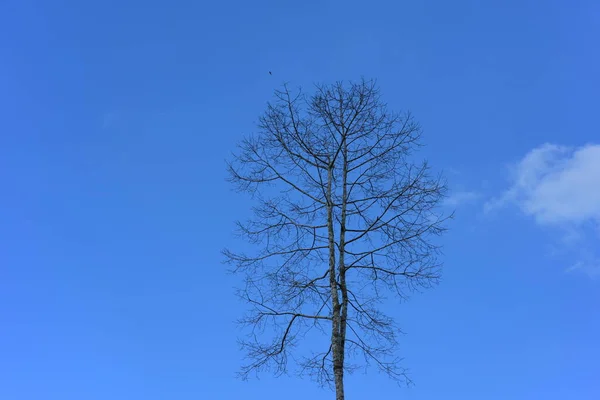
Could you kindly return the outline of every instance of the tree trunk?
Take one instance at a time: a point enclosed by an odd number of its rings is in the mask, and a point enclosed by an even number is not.
[[[333,171],[334,167],[332,162],[329,167],[328,171],[327,192],[327,218],[329,245],[329,259],[330,285],[332,301],[332,332],[331,341],[332,347],[333,367],[334,381],[336,393],[336,400],[344,400],[343,367],[343,341],[341,335],[341,307],[338,294],[338,286],[336,270],[334,221],[333,212],[333,200],[332,191]]]
[[[342,176],[342,198],[340,222],[339,253],[339,283],[341,295],[341,302],[340,325],[339,329],[340,343],[339,349],[342,378],[342,395],[341,399],[343,399],[343,374],[345,362],[345,344],[347,319],[348,295],[346,281],[345,248],[346,225],[347,211],[347,178],[348,172],[346,139],[345,134],[342,140],[343,167]]]

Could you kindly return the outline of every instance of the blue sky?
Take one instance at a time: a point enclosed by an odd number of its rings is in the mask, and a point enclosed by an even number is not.
[[[233,376],[242,359],[237,347],[235,320],[245,308],[232,296],[236,278],[225,275],[219,250],[232,242],[233,221],[248,215],[246,198],[231,191],[225,180],[224,160],[241,137],[249,132],[274,90],[285,81],[295,86],[365,77],[377,78],[385,99],[393,109],[410,109],[424,129],[427,146],[421,154],[437,169],[446,169],[453,193],[447,204],[458,212],[445,239],[445,273],[441,285],[391,309],[407,335],[402,338],[402,354],[417,386],[403,389],[375,373],[347,377],[348,399],[400,397],[413,400],[468,399],[600,399],[600,233],[600,123],[598,119],[600,4],[596,1],[441,1],[255,1],[251,2],[3,0],[0,5],[0,341],[0,399],[242,399],[331,399],[332,393],[295,378],[269,378],[240,383]]]

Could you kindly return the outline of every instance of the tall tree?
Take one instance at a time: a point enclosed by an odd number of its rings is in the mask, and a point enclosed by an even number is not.
[[[237,293],[252,307],[241,322],[250,327],[248,337],[241,342],[250,360],[241,369],[241,376],[271,368],[276,374],[289,372],[289,358],[296,363],[299,374],[309,374],[320,383],[334,387],[337,400],[344,400],[344,374],[362,365],[374,365],[393,379],[408,383],[408,378],[397,357],[397,337],[399,332],[392,318],[382,312],[381,306],[387,292],[403,298],[416,288],[430,286],[439,280],[439,246],[433,238],[444,233],[446,217],[438,211],[447,190],[440,176],[433,177],[426,162],[415,162],[413,152],[420,144],[421,130],[409,113],[389,112],[375,81],[363,81],[317,86],[313,95],[294,93],[284,86],[259,120],[257,134],[244,139],[228,164],[230,180],[239,190],[251,193],[255,201],[252,220],[237,223],[238,233],[258,249],[252,254],[223,250],[234,272],[243,274],[245,281]],[[297,345],[316,341],[306,339],[315,330],[327,336],[322,349],[301,350]]]

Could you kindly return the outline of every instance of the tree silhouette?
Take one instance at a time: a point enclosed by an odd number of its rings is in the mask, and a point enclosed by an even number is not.
[[[441,264],[439,260],[440,248],[432,239],[445,231],[444,222],[449,218],[438,211],[447,188],[440,177],[432,177],[427,162],[413,162],[413,150],[418,149],[421,130],[409,113],[392,113],[382,101],[375,81],[363,81],[317,86],[314,94],[292,93],[287,86],[275,93],[275,98],[259,121],[257,134],[243,139],[228,165],[230,180],[238,190],[251,193],[256,201],[252,219],[237,223],[237,233],[258,248],[254,254],[247,254],[225,249],[224,254],[234,272],[244,274],[244,284],[237,292],[251,307],[241,322],[250,328],[247,338],[241,341],[249,360],[240,372],[243,378],[251,372],[270,369],[277,374],[289,372],[292,359],[299,374],[309,374],[321,384],[334,386],[337,400],[344,400],[344,374],[362,365],[373,365],[392,378],[405,383],[410,381],[398,358],[397,345],[398,330],[392,318],[381,311],[381,303],[388,292],[403,299],[414,289],[428,287],[438,281]],[[319,331],[328,337],[327,344],[308,353],[298,348],[305,337]]]

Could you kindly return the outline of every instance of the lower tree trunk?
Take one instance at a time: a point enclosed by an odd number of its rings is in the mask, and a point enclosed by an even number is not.
[[[344,383],[343,379],[344,371],[343,366],[340,359],[342,357],[338,354],[336,358],[336,353],[340,353],[339,350],[335,351],[334,349],[334,377],[336,396],[336,400],[344,400],[345,398],[344,387]]]

